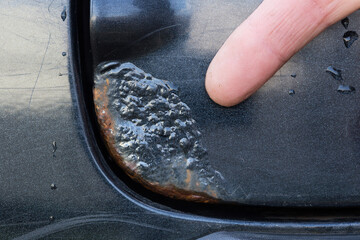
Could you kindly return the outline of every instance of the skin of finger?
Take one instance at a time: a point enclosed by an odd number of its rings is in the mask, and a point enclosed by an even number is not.
[[[219,104],[225,106],[232,106],[246,99],[259,88],[294,54],[328,26],[359,8],[360,1],[343,0],[347,2],[340,5],[342,1],[318,0],[305,0],[301,1],[293,0],[265,0],[253,14],[233,32],[216,55],[210,65],[206,77],[205,87],[210,97]]]
[[[263,43],[259,40],[254,32],[250,32],[247,36],[243,34],[234,36],[236,39],[229,39],[224,45],[210,64],[207,74],[205,84],[206,89],[212,99],[217,103],[224,106],[232,106],[245,99],[262,86],[264,82],[274,74],[273,70],[280,67],[281,63],[270,50],[262,48]],[[237,30],[244,31],[241,28],[245,25],[243,25]],[[268,61],[268,59],[273,59],[272,61]],[[238,44],[233,44],[234,41]],[[251,81],[255,79],[258,81]]]

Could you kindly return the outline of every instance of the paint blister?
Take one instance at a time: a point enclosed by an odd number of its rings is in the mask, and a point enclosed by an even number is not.
[[[195,121],[191,116],[191,110],[187,104],[181,101],[179,94],[179,88],[169,81],[158,79],[147,73],[130,63],[107,62],[99,65],[96,70],[94,92],[95,106],[101,130],[109,150],[115,160],[127,173],[150,189],[175,198],[199,201],[211,201],[217,199],[224,199],[226,194],[223,188],[225,180],[220,173],[210,166],[206,149],[202,144],[200,130]]]

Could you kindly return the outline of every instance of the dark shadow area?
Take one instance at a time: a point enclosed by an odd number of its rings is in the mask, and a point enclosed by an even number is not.
[[[174,4],[175,1],[163,0],[150,1],[142,0],[127,0],[122,2],[116,1],[111,2],[105,1],[99,1],[93,2],[93,8],[90,26],[92,34],[90,35],[92,45],[93,55],[95,65],[103,61],[124,58],[128,56],[138,56],[152,51],[169,43],[177,36],[184,33],[188,26],[189,17],[186,8],[186,1],[182,0]]]

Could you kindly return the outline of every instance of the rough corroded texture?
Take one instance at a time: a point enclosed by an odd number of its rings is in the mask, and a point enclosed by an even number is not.
[[[190,108],[178,97],[178,89],[171,82],[155,78],[130,63],[106,62],[97,67],[95,77],[94,97],[97,116],[106,145],[113,158],[124,171],[130,176],[152,190],[170,197],[202,202],[214,202],[225,197],[225,192],[222,187],[224,179],[221,174],[210,166],[207,157],[207,151],[202,145],[200,139],[201,134],[195,120],[191,117]]]

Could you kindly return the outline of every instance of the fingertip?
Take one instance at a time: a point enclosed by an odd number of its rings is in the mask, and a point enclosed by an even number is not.
[[[328,22],[333,22],[343,16],[356,9],[359,0],[340,0],[334,1],[329,5],[323,5],[311,0],[304,1],[273,0],[269,1],[264,1],[256,11],[232,33],[218,52],[212,61],[208,69],[205,80],[205,84],[206,90],[213,101],[223,106],[228,107],[236,105],[246,99],[270,79],[283,64],[294,54],[312,39],[317,36],[320,32],[326,28]],[[326,0],[320,2],[326,2]]]
[[[225,92],[221,90],[221,84],[215,85],[207,73],[207,76],[205,82],[205,87],[208,94],[211,100],[220,105],[226,107],[230,107],[235,105],[236,103],[232,102],[234,101],[229,101],[229,100],[223,93]]]
[[[211,63],[207,71],[205,79],[205,88],[209,96],[212,100],[213,101],[218,104],[225,107],[231,107],[238,104],[247,98],[238,95],[234,95],[228,88],[231,88],[232,86],[223,81],[221,80],[223,80],[220,76],[221,76],[221,72],[215,70],[215,78],[214,75],[214,71],[213,66],[215,66]]]

